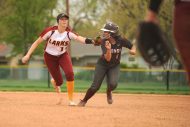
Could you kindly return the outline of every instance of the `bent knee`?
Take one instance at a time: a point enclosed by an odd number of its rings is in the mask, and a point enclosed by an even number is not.
[[[62,79],[60,80],[55,80],[57,86],[61,86],[63,84],[63,80]]]
[[[66,80],[69,81],[73,81],[74,79],[74,73],[72,72],[70,72],[65,75],[66,76]]]
[[[117,88],[117,84],[110,84],[110,90],[115,90]]]

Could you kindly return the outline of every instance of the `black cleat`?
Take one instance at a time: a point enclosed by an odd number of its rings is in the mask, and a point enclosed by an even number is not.
[[[112,92],[111,91],[107,91],[107,102],[108,104],[112,104],[113,102],[112,96]]]
[[[82,107],[84,107],[85,106],[87,102],[82,100],[80,100],[80,101],[77,105],[77,106]]]

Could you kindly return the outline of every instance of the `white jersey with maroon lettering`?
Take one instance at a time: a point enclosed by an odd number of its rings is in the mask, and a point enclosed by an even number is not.
[[[54,27],[50,27],[44,30],[40,35],[44,40],[47,40],[47,43],[45,48],[45,52],[47,52],[49,54],[56,56],[60,55],[66,52],[68,45],[69,44],[71,39],[76,39],[77,37],[78,36],[70,31],[66,31],[62,33],[59,33],[58,28],[57,26],[52,26]]]

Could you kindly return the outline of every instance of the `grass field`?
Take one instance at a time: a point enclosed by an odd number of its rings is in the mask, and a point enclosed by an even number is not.
[[[158,83],[146,82],[142,82],[144,83],[119,83],[118,87],[117,88],[114,92],[117,93],[135,93],[142,94],[140,93],[163,94],[190,94],[190,87],[186,85],[182,86],[183,85],[171,85],[169,89],[170,90],[166,90],[166,85]],[[50,83],[50,87],[48,87],[48,82],[46,81],[27,80],[26,80],[0,80],[0,91],[22,91],[41,92],[50,92],[54,91]],[[84,92],[90,87],[91,83],[91,81],[77,80],[75,80],[75,91],[78,92]],[[106,84],[104,83],[103,83],[99,92],[105,92],[106,88]],[[62,91],[64,92],[66,91],[65,84],[63,84],[62,87]]]

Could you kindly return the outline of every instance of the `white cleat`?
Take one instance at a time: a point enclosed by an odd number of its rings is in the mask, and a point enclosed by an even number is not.
[[[69,106],[76,106],[77,104],[73,101],[69,101]]]

